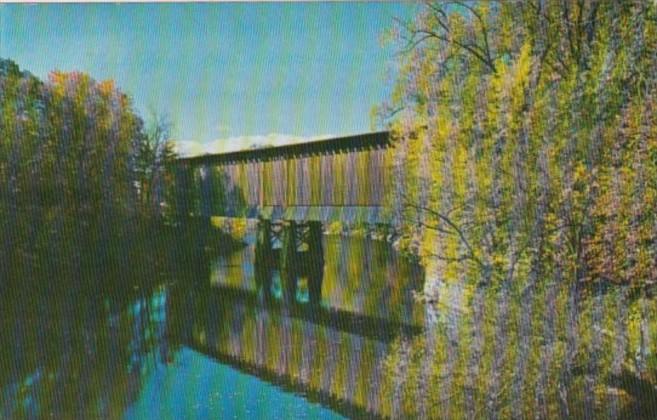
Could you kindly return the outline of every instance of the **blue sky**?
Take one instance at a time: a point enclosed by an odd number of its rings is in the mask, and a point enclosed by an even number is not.
[[[206,143],[222,139],[279,134],[308,137],[329,134],[337,135],[370,130],[370,109],[389,95],[394,77],[394,46],[381,44],[382,32],[392,25],[393,15],[404,18],[411,15],[414,6],[409,4],[377,3],[221,3],[153,4],[134,4],[0,5],[0,56],[14,60],[23,68],[44,79],[52,69],[85,71],[98,80],[114,79],[122,89],[131,95],[139,112],[146,117],[150,109],[169,114],[175,125],[176,139]]]

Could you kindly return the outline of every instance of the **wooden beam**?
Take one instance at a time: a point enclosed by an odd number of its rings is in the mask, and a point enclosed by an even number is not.
[[[193,165],[210,164],[225,164],[252,161],[264,161],[280,159],[294,159],[307,156],[347,153],[375,148],[386,148],[391,146],[390,132],[386,131],[376,132],[300,143],[255,149],[249,149],[232,152],[178,158],[176,163]]]

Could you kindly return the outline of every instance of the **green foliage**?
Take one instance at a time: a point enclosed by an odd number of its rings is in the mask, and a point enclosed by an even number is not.
[[[35,256],[38,252],[62,252],[66,261],[72,255],[78,255],[87,239],[107,248],[109,237],[129,234],[142,222],[159,215],[155,190],[163,190],[168,176],[166,168],[174,157],[168,139],[167,127],[159,121],[147,129],[133,108],[130,98],[115,87],[112,81],[97,82],[86,74],[53,72],[45,83],[21,69],[9,60],[0,60],[0,177],[0,217],[2,232],[0,239],[2,257],[10,261],[19,254]]]
[[[395,32],[404,52],[399,58],[400,77],[390,102],[379,107],[379,117],[391,127],[397,140],[392,171],[397,187],[389,196],[388,208],[400,210],[401,247],[420,256],[428,271],[424,297],[428,311],[439,320],[423,337],[402,341],[388,359],[389,391],[399,399],[390,412],[397,417],[430,417],[432,413],[450,413],[455,417],[585,417],[618,418],[644,416],[655,397],[655,321],[654,286],[657,282],[657,124],[655,117],[657,86],[657,6],[651,1],[527,1],[497,2],[426,2],[411,22],[400,22]],[[455,306],[452,289],[460,290],[465,303]]]
[[[435,277],[453,281],[465,269],[472,278],[525,281],[530,270],[553,271],[557,265],[567,281],[606,281],[640,286],[655,283],[657,274],[657,234],[654,210],[657,206],[657,180],[655,101],[657,90],[657,7],[645,2],[529,2],[465,2],[427,3],[412,22],[401,22],[397,33],[405,53],[400,56],[401,75],[390,104],[380,107],[384,120],[386,110],[395,109],[388,120],[398,139],[394,164],[404,169],[397,176],[401,189],[389,197],[391,208],[403,201],[402,245],[420,255],[430,265],[437,265]]]

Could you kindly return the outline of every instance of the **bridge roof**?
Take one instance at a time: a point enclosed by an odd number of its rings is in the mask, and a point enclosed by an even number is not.
[[[242,162],[297,158],[306,156],[332,154],[381,148],[387,148],[390,144],[390,138],[388,130],[369,133],[339,137],[285,145],[248,149],[223,153],[209,154],[179,158],[177,162],[195,164],[225,164]]]

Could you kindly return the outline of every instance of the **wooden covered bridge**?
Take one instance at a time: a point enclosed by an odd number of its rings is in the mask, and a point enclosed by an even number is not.
[[[390,163],[388,150],[391,144],[389,132],[379,132],[272,147],[253,148],[239,151],[182,158],[178,160],[179,167],[177,183],[179,187],[178,210],[187,215],[206,217],[216,216],[266,219],[272,220],[368,222],[373,223],[385,223],[381,209],[390,178],[386,170]]]
[[[346,223],[386,224],[388,219],[383,209],[384,200],[391,186],[391,140],[388,131],[370,133],[273,147],[253,148],[239,151],[182,158],[178,160],[176,182],[178,194],[176,206],[183,218],[194,217],[209,219],[214,216],[259,219],[256,252],[256,277],[266,284],[270,282],[272,268],[278,265],[292,295],[296,289],[296,280],[301,274],[310,280],[311,301],[316,301],[320,297],[323,261],[322,242],[322,223],[338,221]]]

